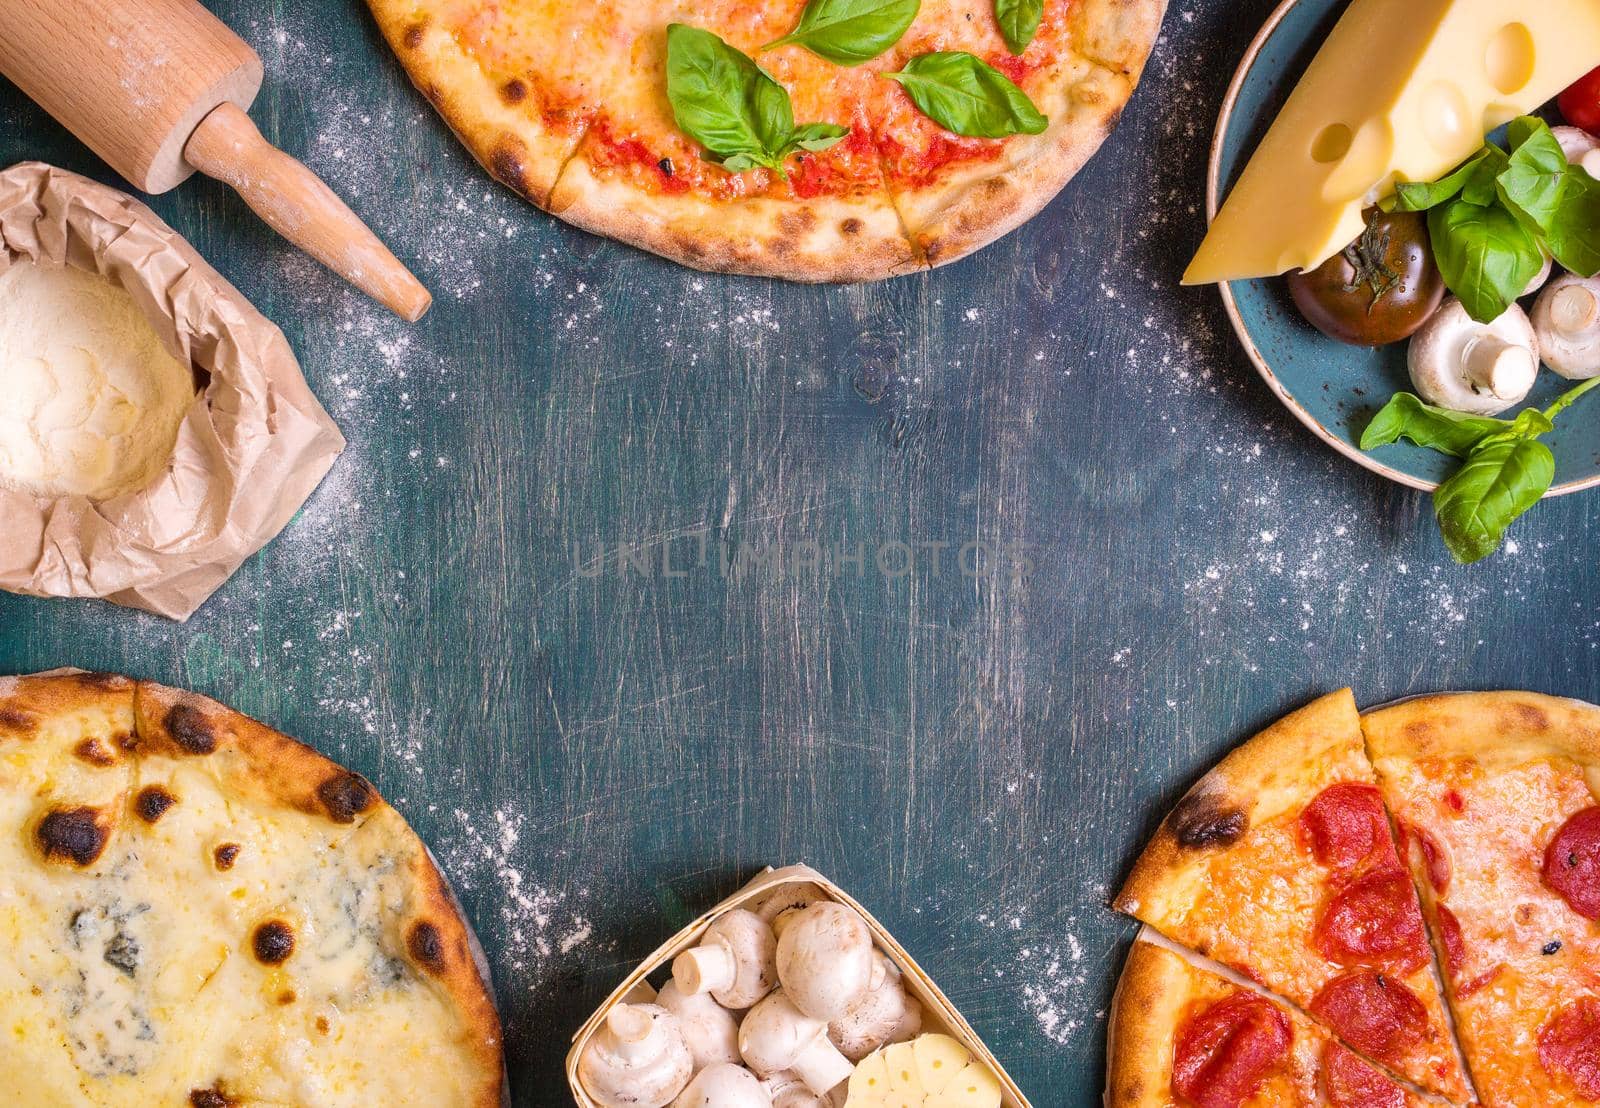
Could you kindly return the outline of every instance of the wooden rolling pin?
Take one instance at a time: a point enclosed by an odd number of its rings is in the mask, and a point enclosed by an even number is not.
[[[311,170],[266,142],[246,113],[262,83],[263,65],[251,47],[194,0],[0,0],[0,70],[135,186],[148,193],[167,192],[196,170],[231,185],[254,211],[283,236],[408,321],[422,317],[432,296],[348,207]]]

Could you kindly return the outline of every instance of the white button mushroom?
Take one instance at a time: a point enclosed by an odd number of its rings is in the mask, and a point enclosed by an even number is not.
[[[824,1095],[848,1079],[853,1068],[851,1063],[832,1046],[827,1037],[825,1022],[805,1016],[780,989],[771,994],[748,1013],[740,1027],[739,1044],[746,1065],[764,1077],[784,1070],[793,1070],[813,1093]]]
[[[738,1022],[733,1013],[724,1008],[707,993],[685,994],[674,980],[667,980],[655,1001],[676,1016],[685,1041],[692,1054],[696,1071],[720,1063],[739,1063],[740,1057],[737,1042]]]
[[[1532,321],[1543,360],[1557,373],[1569,379],[1586,379],[1600,375],[1600,279],[1587,279],[1568,273],[1553,280],[1535,302],[1532,312]]]
[[[772,1100],[772,1108],[837,1108],[844,1103],[845,1088],[836,1088],[828,1094],[814,1094],[793,1071],[783,1071],[766,1077],[763,1083]]]
[[[834,902],[818,902],[789,917],[777,945],[777,970],[780,983],[794,1004],[806,1015],[825,1022],[838,1019],[882,982],[884,972],[877,959],[871,932],[861,915],[847,906]]]
[[[702,1070],[673,1102],[672,1108],[773,1108],[769,1092],[751,1072],[739,1065],[719,1063]]]
[[[692,1074],[693,1060],[674,1015],[656,1004],[619,1004],[608,1013],[604,1022],[587,1043],[579,1063],[579,1077],[584,1088],[594,1100],[607,1108],[665,1108],[686,1087]]]
[[[1538,343],[1532,326],[1522,309],[1513,304],[1494,322],[1485,325],[1472,319],[1458,299],[1450,297],[1411,340],[1408,355],[1409,373],[1419,396],[1432,405],[1456,411],[1493,416],[1521,401],[1531,389],[1538,371]]]
[[[750,905],[749,909],[773,927],[775,934],[780,933],[783,921],[810,904],[831,899],[822,887],[812,882],[790,882],[770,890]]]
[[[1558,126],[1551,129],[1569,163],[1580,166],[1592,177],[1600,179],[1600,141],[1582,129],[1570,126]]]
[[[829,1039],[853,1063],[889,1044],[903,1042],[913,1038],[920,1032],[922,1023],[922,1005],[907,994],[899,968],[879,952],[877,958],[883,973],[883,981],[840,1017],[829,1024]]]
[[[702,937],[700,945],[681,954],[673,962],[672,973],[680,991],[687,996],[709,992],[720,1005],[731,1009],[748,1008],[770,992],[778,984],[774,965],[776,940],[768,924],[745,909],[731,909],[712,922]]]

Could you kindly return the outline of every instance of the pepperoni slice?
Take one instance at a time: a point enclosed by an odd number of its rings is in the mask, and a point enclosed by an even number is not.
[[[1386,861],[1396,857],[1386,814],[1378,791],[1374,786],[1356,783],[1341,783],[1323,790],[1300,815],[1300,826],[1316,860],[1343,876],[1354,874],[1369,858]]]
[[[1213,1004],[1188,1020],[1177,1032],[1171,1082],[1174,1092],[1200,1108],[1238,1108],[1289,1055],[1292,1035],[1290,1022],[1286,1014],[1264,998],[1246,993],[1237,993]]]
[[[1564,823],[1546,849],[1542,872],[1544,884],[1563,897],[1575,912],[1590,920],[1600,920],[1600,807],[1593,806],[1578,811]]]
[[[1446,895],[1453,872],[1453,866],[1449,856],[1436,838],[1426,829],[1408,824],[1402,833],[1416,842],[1421,852],[1429,882],[1434,891],[1441,896]]]
[[[1428,1013],[1416,995],[1402,983],[1374,970],[1358,970],[1334,978],[1313,997],[1309,1009],[1333,1027],[1350,1046],[1380,1060],[1394,1060],[1424,1039],[1428,1026]]]
[[[1429,962],[1429,952],[1419,908],[1408,876],[1398,868],[1384,868],[1364,875],[1335,893],[1325,906],[1313,932],[1313,942],[1325,958],[1336,963],[1386,969],[1401,974],[1413,972]]]
[[[1327,1103],[1335,1108],[1405,1108],[1406,1098],[1403,1089],[1388,1077],[1338,1043],[1330,1042],[1324,1047],[1322,1065],[1322,1082]]]
[[[1462,929],[1457,917],[1447,906],[1440,903],[1437,907],[1438,929],[1442,947],[1444,968],[1449,979],[1455,980],[1464,966],[1466,953]]]
[[[1584,997],[1560,1010],[1539,1032],[1537,1052],[1542,1065],[1552,1075],[1565,1077],[1588,1099],[1600,1099],[1600,999]]]

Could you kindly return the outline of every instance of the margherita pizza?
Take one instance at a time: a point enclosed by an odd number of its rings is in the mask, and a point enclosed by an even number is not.
[[[1326,1029],[1289,1007],[1259,992],[1231,981],[1141,934],[1132,947],[1112,1006],[1107,1108],[1175,1108],[1179,1105],[1365,1108],[1421,1108],[1426,1102],[1338,1042]]]
[[[997,5],[994,0],[627,0],[368,0],[384,33],[414,80],[489,172],[524,196],[578,226],[641,246],[694,267],[812,281],[871,280],[948,262],[987,244],[1040,211],[1102,143],[1132,93],[1157,33],[1167,0],[1033,0]]]
[[[0,1088],[12,1104],[32,1106],[430,1105],[487,1108],[501,1103],[502,1073],[499,1021],[472,952],[470,934],[420,840],[364,779],[275,731],[202,697],[116,676],[65,672],[0,680],[0,1012]]]
[[[1136,866],[1116,904],[1194,954],[1153,956],[1136,944],[1121,986],[1124,998],[1113,1024],[1111,1104],[1195,1104],[1210,1108],[1303,1103],[1406,1104],[1391,1090],[1362,1099],[1303,1100],[1305,1063],[1285,1042],[1300,1039],[1297,1022],[1272,1014],[1271,1002],[1291,1001],[1358,1058],[1417,1089],[1451,1101],[1501,1107],[1600,1103],[1600,708],[1524,692],[1430,696],[1372,712],[1358,721],[1348,691],[1318,701],[1241,746],[1201,781],[1170,815]],[[1211,955],[1240,975],[1237,1001],[1188,959]],[[1132,1043],[1162,1062],[1145,1082],[1118,1062]]]

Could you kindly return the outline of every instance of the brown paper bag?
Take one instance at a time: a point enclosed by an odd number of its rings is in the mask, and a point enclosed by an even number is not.
[[[42,498],[0,487],[0,588],[37,596],[98,597],[183,621],[248,558],[277,534],[313,491],[344,447],[344,438],[308,388],[286,338],[184,240],[145,206],[124,194],[72,173],[40,163],[20,163],[0,173],[0,273],[19,261],[75,266],[99,273],[124,288],[144,311],[168,351],[210,379],[185,416],[167,468],[143,490],[99,502],[80,496]]]

